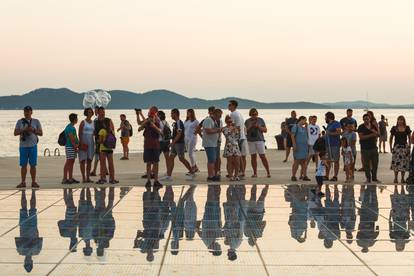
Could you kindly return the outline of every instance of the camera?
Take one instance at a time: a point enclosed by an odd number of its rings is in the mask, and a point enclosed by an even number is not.
[[[142,109],[138,108],[135,108],[135,111],[138,112],[142,112]]]

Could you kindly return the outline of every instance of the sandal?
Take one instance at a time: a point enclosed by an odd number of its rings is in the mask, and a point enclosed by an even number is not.
[[[97,184],[106,184],[107,183],[106,180],[103,180],[101,179],[95,182]]]
[[[109,183],[111,184],[115,184],[119,183],[119,181],[114,179],[112,180],[110,180]]]

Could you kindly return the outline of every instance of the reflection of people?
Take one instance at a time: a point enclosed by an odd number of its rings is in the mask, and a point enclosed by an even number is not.
[[[358,226],[357,239],[357,244],[362,248],[362,252],[365,253],[369,252],[369,247],[372,247],[374,245],[379,234],[379,226],[375,225],[378,220],[378,210],[379,212],[376,186],[368,185],[361,193],[362,200],[360,212],[360,221]]]
[[[327,228],[324,237],[324,246],[327,248],[332,248],[334,240],[340,239],[340,230],[339,228],[340,218],[339,192],[336,184],[334,187],[334,194],[333,199],[328,185],[326,188],[325,213],[325,224]]]
[[[197,221],[197,232],[200,237],[208,249],[210,253],[214,256],[220,256],[222,253],[221,245],[219,244],[217,240],[222,237],[222,229],[220,201],[220,197],[221,187],[218,185],[210,185],[208,187],[207,200],[205,206],[203,218],[201,221]]]
[[[246,237],[248,237],[248,242],[250,246],[255,246],[257,239],[261,238],[263,234],[266,225],[266,221],[264,221],[265,207],[265,199],[267,195],[268,191],[269,185],[266,185],[263,189],[258,199],[257,197],[257,185],[252,185],[250,199],[247,203],[246,219],[246,223],[244,232]]]
[[[229,246],[228,253],[227,253],[229,261],[233,261],[237,259],[236,251],[240,246],[243,240],[244,228],[246,220],[245,219],[245,208],[246,204],[240,199],[244,198],[245,190],[245,185],[230,185],[227,189],[227,202],[223,202],[223,206],[225,218],[225,223],[223,227],[224,243]]]
[[[21,207],[19,216],[19,220],[20,236],[15,238],[16,249],[20,255],[25,256],[24,263],[24,267],[27,272],[31,272],[33,268],[33,261],[32,256],[40,255],[39,254],[42,248],[43,238],[39,237],[39,233],[38,229],[37,220],[36,197],[35,190],[32,190],[32,193],[30,201],[30,208],[28,211],[27,206],[26,191],[22,191],[21,198]]]
[[[306,242],[307,230],[307,221],[308,203],[306,197],[308,190],[303,187],[299,187],[297,184],[298,189],[296,189],[293,195],[292,200],[290,205],[292,209],[289,219],[288,223],[290,227],[291,237],[296,240],[300,243]]]
[[[184,206],[184,226],[186,239],[190,240],[194,239],[197,221],[197,206],[195,201],[194,200],[194,194],[196,187],[197,186],[191,186],[187,192],[186,191],[186,195],[188,192],[188,196],[185,201]]]
[[[396,251],[403,251],[405,248],[405,244],[409,242],[410,235],[408,226],[409,216],[409,208],[408,197],[405,193],[405,190],[403,186],[401,188],[401,193],[398,192],[397,184],[396,186],[395,184],[394,193],[390,195],[391,201],[391,208],[389,216],[389,234],[391,241],[395,243]]]
[[[84,188],[81,190],[78,208],[79,220],[79,237],[82,238],[85,243],[85,247],[83,248],[83,252],[85,256],[89,256],[92,254],[93,250],[89,242],[93,239],[93,230],[95,222],[96,222],[94,214],[95,214],[94,208],[92,202],[90,188]]]
[[[161,210],[160,206],[161,200],[158,189],[156,189],[152,192],[150,187],[147,187],[147,190],[143,194],[143,222],[142,220],[143,227],[143,231],[138,230],[134,242],[134,248],[140,249],[140,252],[146,254],[146,260],[150,262],[154,261],[154,252],[159,251],[159,244],[160,240],[164,238],[164,234],[161,231],[161,218],[160,214]]]
[[[354,189],[353,185],[343,185],[342,190],[342,194],[340,208],[340,221],[341,227],[345,229],[347,242],[351,244],[353,240],[353,231],[355,230],[356,218],[356,209],[355,202]]]
[[[76,252],[76,248],[78,240],[77,237],[77,233],[78,219],[77,208],[74,203],[73,197],[73,193],[72,189],[64,189],[63,192],[64,192],[63,196],[66,207],[65,215],[65,219],[58,221],[58,226],[60,234],[63,237],[70,238],[70,242],[69,249],[72,252]]]
[[[95,212],[96,224],[93,230],[93,234],[95,241],[97,245],[97,256],[104,256],[104,248],[109,248],[110,240],[114,237],[115,227],[116,229],[115,221],[113,217],[112,211],[114,200],[114,188],[110,186],[108,196],[108,204],[106,204],[106,188],[100,189],[99,191],[95,188]]]

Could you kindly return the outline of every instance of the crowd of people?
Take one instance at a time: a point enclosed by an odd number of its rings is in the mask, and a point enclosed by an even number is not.
[[[357,121],[353,116],[353,109],[347,109],[345,117],[337,121],[333,112],[327,112],[324,119],[326,124],[322,131],[317,122],[317,116],[310,115],[308,124],[306,116],[297,116],[296,110],[291,112],[291,117],[286,119],[282,124],[282,133],[286,153],[284,163],[288,160],[290,153],[293,149],[292,181],[298,181],[297,174],[300,165],[300,180],[311,181],[307,174],[309,164],[313,161],[315,165],[317,187],[314,192],[322,196],[321,188],[324,181],[338,182],[338,174],[340,170],[340,160],[342,155],[344,169],[347,183],[354,181],[355,165],[357,158],[357,150],[356,145],[358,139],[360,146],[360,158],[362,166],[359,170],[365,172],[365,184],[373,182],[380,184],[377,173],[379,161],[379,153],[387,153],[385,144],[388,140],[392,156],[391,169],[395,172],[394,184],[399,182],[398,176],[401,175],[400,182],[405,184],[407,172],[411,172],[414,153],[411,153],[411,145],[414,141],[414,136],[403,115],[399,116],[395,125],[391,128],[389,140],[387,129],[389,125],[388,121],[383,114],[378,123],[372,110],[367,112],[362,117],[363,122],[358,125]]]
[[[271,177],[269,163],[266,157],[265,134],[267,130],[266,124],[256,108],[249,109],[249,117],[246,121],[238,109],[238,101],[231,100],[228,104],[228,113],[223,116],[223,110],[211,106],[205,119],[198,121],[194,109],[187,109],[186,119],[182,122],[180,111],[173,108],[170,113],[172,125],[167,122],[166,114],[155,106],[151,107],[146,115],[141,109],[136,109],[136,118],[138,125],[138,132],[142,132],[144,143],[143,160],[146,164],[146,171],[143,177],[147,179],[146,186],[162,187],[161,182],[168,182],[172,180],[176,157],[187,170],[186,177],[192,180],[199,171],[195,153],[199,138],[207,157],[207,182],[217,182],[221,180],[222,157],[226,159],[226,177],[231,181],[240,181],[246,177],[246,156],[250,155],[252,171],[252,179],[258,177],[258,155],[263,165],[267,177]],[[293,151],[293,159],[291,181],[311,181],[308,172],[310,163],[314,161],[317,186],[316,193],[323,195],[320,189],[324,181],[337,182],[340,169],[340,160],[342,155],[346,182],[353,182],[355,174],[355,165],[357,158],[357,140],[359,140],[360,148],[361,171],[365,171],[366,183],[381,183],[377,176],[379,153],[387,153],[385,144],[388,140],[392,157],[391,169],[395,172],[395,182],[405,182],[407,173],[411,168],[411,144],[414,139],[410,128],[406,123],[404,116],[399,116],[396,123],[391,129],[388,136],[388,120],[382,115],[379,123],[371,110],[363,115],[362,122],[359,126],[353,115],[352,109],[347,109],[345,117],[338,121],[333,112],[327,112],[324,119],[327,126],[319,127],[317,116],[298,116],[294,110],[282,125],[282,133],[286,150],[285,162],[287,162],[291,151]],[[117,140],[113,121],[105,116],[105,107],[96,107],[95,110],[87,107],[84,111],[84,118],[78,126],[78,114],[70,113],[68,124],[59,137],[58,143],[65,147],[66,159],[63,172],[62,184],[83,183],[93,183],[91,177],[97,175],[98,163],[100,167],[97,184],[109,183],[114,184],[120,182],[116,179],[113,155]],[[43,132],[39,120],[32,118],[32,108],[27,105],[24,109],[24,117],[16,123],[14,134],[20,137],[20,151],[21,183],[16,187],[21,188],[26,187],[27,166],[30,165],[30,172],[32,179],[32,187],[39,188],[36,179],[37,149],[38,138]],[[129,151],[128,144],[133,133],[133,127],[124,114],[120,114],[120,126],[116,130],[120,135],[123,153],[121,160],[129,160]],[[79,158],[82,181],[75,179],[73,175],[74,163]],[[164,177],[159,176],[159,163],[161,155],[164,155],[166,165]],[[224,149],[221,154],[222,145]]]

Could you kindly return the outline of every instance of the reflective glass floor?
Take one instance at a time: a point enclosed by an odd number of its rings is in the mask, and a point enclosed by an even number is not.
[[[279,186],[239,185],[204,185],[194,186],[164,186],[161,190],[147,189],[143,187],[65,189],[31,191],[0,191],[0,275],[31,273],[35,275],[256,275],[304,274],[319,275],[380,275],[411,274],[414,269],[413,217],[414,213],[414,188],[403,186],[387,186],[381,190],[375,186],[326,186],[326,197],[320,198],[314,196],[310,186],[302,185]]]

